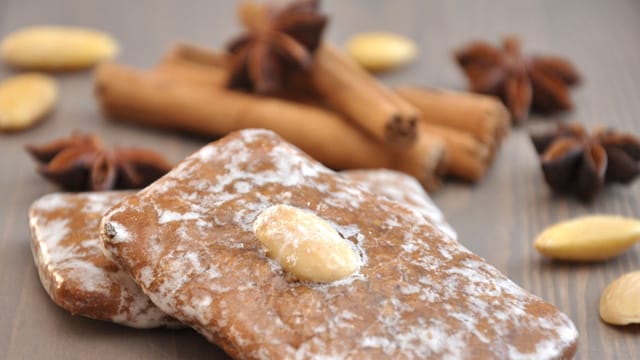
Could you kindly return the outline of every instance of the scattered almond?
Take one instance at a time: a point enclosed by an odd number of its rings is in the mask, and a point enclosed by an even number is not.
[[[399,67],[408,63],[416,57],[417,49],[413,41],[405,37],[391,33],[381,32],[371,32],[359,34],[353,37],[347,42],[347,51],[357,62],[370,71],[381,71],[390,70]]]
[[[625,325],[633,323],[640,323],[640,271],[636,271],[624,275],[613,282],[604,290],[601,297],[599,306],[600,316],[604,322],[615,325]]]
[[[287,205],[275,205],[262,211],[253,224],[254,233],[267,250],[269,256],[280,263],[283,268],[291,273],[300,280],[315,282],[330,282],[344,278],[355,272],[359,266],[359,257],[348,243],[329,223],[312,213]]]
[[[605,215],[592,215],[578,218],[553,225],[542,232],[535,241],[534,247],[543,255],[561,260],[578,261],[601,261],[617,256],[632,246],[640,239],[640,221],[636,219]]]
[[[77,27],[49,26],[35,26],[22,29],[8,35],[0,45],[0,54],[3,60],[10,65],[20,68],[44,70],[71,70],[89,67],[100,61],[113,57],[117,52],[118,46],[114,39],[105,33],[95,30]]]
[[[57,86],[55,80],[51,77],[46,75],[34,73],[28,73],[15,76],[7,79],[0,83],[0,130],[12,131],[24,129],[33,125],[39,120],[45,117],[53,108],[58,96]]]

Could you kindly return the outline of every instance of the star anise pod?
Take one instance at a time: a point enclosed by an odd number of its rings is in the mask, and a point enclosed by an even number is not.
[[[263,94],[275,93],[283,87],[291,74],[300,69],[307,69],[313,61],[313,53],[320,43],[322,33],[327,21],[327,16],[318,13],[318,0],[302,0],[293,2],[282,8],[270,6],[251,4],[243,4],[241,8],[243,21],[247,28],[247,32],[230,42],[227,47],[231,55],[231,77],[228,84],[230,88],[242,89]]]
[[[575,124],[559,124],[554,131],[531,136],[534,145],[541,158],[541,164],[546,181],[552,189],[558,192],[572,193],[585,201],[591,201],[595,198],[606,183],[618,183],[627,184],[634,180],[640,173],[640,138],[606,129],[597,129],[589,135],[581,125]]]
[[[473,42],[455,53],[456,60],[462,68],[469,80],[471,90],[477,92],[498,96],[507,106],[511,111],[513,122],[518,123],[526,119],[531,108],[538,111],[548,113],[560,110],[570,110],[573,106],[568,87],[577,84],[580,80],[580,74],[569,61],[557,56],[544,56],[522,55],[520,42],[517,38],[509,36],[503,40],[502,49],[482,41]]]
[[[46,178],[66,190],[73,191],[100,191],[114,189],[133,189],[145,187],[169,171],[173,166],[162,156],[153,151],[141,149],[108,149],[103,146],[101,141],[97,136],[78,133],[73,133],[70,138],[61,139],[39,146],[27,145],[26,149],[40,165],[38,171]]]

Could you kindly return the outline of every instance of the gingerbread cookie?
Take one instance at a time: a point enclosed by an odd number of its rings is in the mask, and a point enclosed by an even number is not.
[[[180,323],[171,318],[156,307],[129,276],[107,257],[99,237],[99,224],[103,213],[131,192],[107,192],[105,193],[56,193],[47,195],[35,201],[30,210],[29,215],[32,239],[31,246],[35,262],[42,285],[55,303],[72,313],[96,319],[109,321],[137,328],[149,328],[163,326],[177,327]]]
[[[47,231],[43,223],[47,217],[50,225],[65,217],[71,218],[84,217],[85,224],[93,229],[88,228],[81,230],[87,233],[78,234],[77,240],[86,239],[70,248],[81,262],[87,255],[81,255],[80,251],[88,252],[100,258],[103,251],[102,244],[95,241],[98,235],[96,223],[103,212],[120,200],[130,192],[109,192],[105,193],[79,194],[53,194],[46,196],[34,204],[31,214],[33,229],[40,227],[38,231],[34,230],[34,251],[42,252],[45,247],[51,252],[49,248],[41,245],[46,239],[35,239],[36,234]],[[382,170],[365,170],[343,171],[343,175],[358,181],[372,191],[386,196],[397,201],[405,201],[420,210],[443,230],[454,231],[444,222],[441,212],[435,207],[417,181],[411,177],[399,172],[381,169]],[[98,272],[92,279],[88,278],[81,284],[86,285],[93,283],[105,282],[108,277],[119,286],[130,292],[137,302],[148,299],[131,280],[129,276],[113,276],[112,265],[105,267],[100,265],[92,270]],[[83,313],[74,302],[83,304],[95,296],[84,299],[62,299],[64,293],[52,289],[61,289],[60,285],[50,284],[57,277],[53,274],[56,270],[38,265],[43,284],[56,303],[74,313]],[[96,315],[113,312],[113,301],[99,301],[92,304],[91,314],[86,316],[111,321],[118,317],[114,315],[106,316]],[[138,315],[132,314],[134,320],[124,324],[140,327],[168,325],[175,326],[178,322],[171,320],[166,324],[152,322],[147,325]],[[45,257],[34,254],[36,261]],[[45,265],[44,260],[38,263]],[[90,200],[92,204],[85,203]],[[101,308],[106,303],[106,308]]]
[[[404,173],[392,170],[384,169],[376,170],[346,170],[339,173],[353,180],[358,181],[370,191],[376,194],[382,195],[392,200],[398,201],[413,207],[421,213],[435,225],[440,230],[453,239],[457,239],[457,235],[455,231],[446,221],[441,211],[433,202],[425,190],[415,178]]]
[[[529,358],[544,359],[571,358],[576,350],[577,330],[569,318],[553,306],[522,289],[489,264],[440,231],[415,209],[368,192],[352,181],[329,170],[271,132],[264,130],[243,130],[202,148],[152,185],[128,197],[104,215],[101,232],[106,248],[162,310],[191,326],[237,359],[333,358],[378,358],[407,359],[476,357],[481,358]],[[308,233],[322,228],[322,246],[308,248],[317,259],[325,260],[316,250],[327,247],[331,255],[354,252],[359,261],[353,273],[342,279],[328,282],[300,281],[282,265],[295,269],[299,247],[280,248],[275,255],[265,250],[280,236],[290,240],[288,233],[270,231],[272,226],[283,226],[303,235],[300,244],[313,241]],[[299,228],[274,210],[280,203],[283,215],[291,211],[304,221]],[[351,250],[342,247],[329,248],[332,241],[347,241]]]

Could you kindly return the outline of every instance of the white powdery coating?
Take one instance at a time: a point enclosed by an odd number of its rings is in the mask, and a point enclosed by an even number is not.
[[[94,259],[104,257],[105,251],[99,238],[99,216],[130,192],[108,192],[103,193],[70,194],[56,193],[47,195],[34,202],[30,211],[30,224],[32,232],[32,250],[41,282],[54,301],[62,306],[74,306],[74,301],[85,302],[86,300],[69,297],[66,291],[75,291],[80,294],[88,294],[92,299],[111,298],[114,294],[113,289],[119,289],[116,293],[120,295],[118,310],[108,320],[125,325],[140,328],[146,328],[167,325],[175,325],[174,321],[167,321],[168,316],[151,304],[148,298],[123,270],[109,270],[95,264]],[[79,234],[87,237],[78,239]],[[63,288],[67,290],[59,292]]]
[[[385,169],[378,169],[376,170],[354,170],[341,172],[342,175],[360,182],[367,190],[412,207],[428,219],[441,231],[453,239],[457,239],[457,234],[453,228],[447,223],[441,211],[433,202],[429,196],[417,180],[411,176],[397,171]]]
[[[536,344],[534,353],[523,353],[519,351],[514,346],[509,346],[509,358],[515,360],[536,360],[542,358],[552,358],[557,357],[557,348],[556,341],[548,340]],[[560,340],[568,343],[578,337],[578,333],[576,327],[563,327],[558,331]],[[547,326],[547,328],[557,328],[558,324],[558,321],[552,322],[546,322],[545,319],[540,319],[542,324]]]
[[[83,194],[85,204],[82,210],[81,209],[82,213],[89,214],[94,213],[99,214],[103,213],[115,204],[113,198],[110,194],[113,194],[114,192],[91,192]]]
[[[159,224],[164,224],[170,222],[189,220],[194,219],[198,219],[199,215],[193,212],[181,213],[166,210],[160,212],[159,220]]]
[[[40,243],[43,261],[47,263],[61,263],[73,256],[72,255],[69,248],[60,245],[61,240],[68,236],[71,230],[68,225],[69,223],[69,219],[57,219],[49,221],[45,226],[39,226],[37,232],[38,239],[42,239]]]
[[[411,208],[382,198],[376,198],[377,211],[390,215],[379,223],[382,234],[403,231],[404,242],[400,246],[383,235],[375,237],[341,217],[324,218],[346,239],[350,240],[363,263],[359,271],[348,278],[328,284],[302,283],[324,299],[318,304],[305,304],[326,308],[326,323],[313,330],[314,334],[294,348],[284,340],[256,326],[252,331],[267,346],[285,348],[287,358],[346,358],[353,349],[339,348],[340,337],[348,333],[365,308],[349,312],[333,305],[332,298],[339,290],[375,283],[375,274],[365,270],[380,266],[367,250],[375,245],[393,247],[398,273],[413,276],[411,280],[402,277],[388,284],[399,290],[381,303],[382,309],[375,309],[377,318],[370,326],[357,335],[362,348],[377,349],[391,358],[419,359],[429,357],[452,359],[466,356],[470,340],[478,341],[497,354],[542,358],[557,358],[575,341],[577,333],[573,324],[565,315],[557,312],[554,318],[539,318],[527,312],[527,305],[540,303],[540,299],[526,292],[492,267],[473,255],[450,236],[444,236],[431,225],[432,220],[445,233],[442,214],[421,195],[412,201],[418,205]],[[209,145],[187,159],[161,180],[136,195],[139,203],[154,206],[159,225],[164,211],[190,215],[179,223],[167,222],[161,225],[170,232],[171,245],[165,249],[162,242],[146,241],[146,264],[165,264],[161,267],[143,268],[135,277],[144,286],[153,282],[148,294],[160,308],[191,324],[211,339],[217,327],[225,327],[226,340],[240,347],[251,342],[235,326],[253,324],[241,314],[230,314],[226,302],[243,303],[253,301],[250,294],[257,289],[252,281],[231,286],[224,281],[227,264],[213,264],[206,262],[207,244],[197,243],[192,239],[205,239],[224,249],[243,248],[233,240],[224,238],[214,230],[228,227],[252,233],[252,225],[259,213],[272,205],[289,203],[296,195],[296,189],[306,187],[320,190],[327,194],[316,203],[306,203],[307,210],[318,215],[335,208],[356,215],[371,195],[364,187],[352,181],[335,177],[333,172],[314,162],[310,162],[291,146],[278,140],[271,132],[264,130],[246,130],[224,146]],[[543,334],[530,353],[517,354],[518,348],[508,346],[513,329],[539,331]],[[224,167],[227,173],[216,178],[200,179],[192,176],[209,163]],[[273,167],[252,168],[252,158],[258,151],[247,149],[263,142],[269,143],[269,150],[259,154]],[[290,187],[267,198],[254,189],[268,187],[271,183]],[[237,279],[252,279],[252,268],[233,267]],[[424,318],[413,314],[432,307],[444,310],[435,317]],[[283,272],[279,264],[265,257],[269,268],[276,277]],[[268,359],[272,354],[264,347],[247,356]],[[233,214],[216,212],[216,208],[226,204],[235,204]],[[169,198],[170,208],[159,210],[158,199]],[[490,339],[478,326],[481,322],[495,333]],[[116,209],[105,217],[107,224],[116,223],[111,218],[124,209]],[[274,328],[287,328],[280,317],[274,316]],[[121,245],[125,250],[140,240],[131,230],[131,244]],[[207,291],[188,297],[184,290],[194,291],[206,286]],[[335,186],[326,182],[326,174],[335,179]],[[450,262],[457,259],[466,259],[453,267]],[[199,192],[196,198],[183,188]],[[406,197],[390,192],[389,197]],[[117,231],[130,232],[126,227]],[[404,301],[408,297],[419,301]],[[417,188],[410,193],[420,194]]]
[[[116,222],[110,222],[109,225],[115,235],[110,241],[112,243],[123,243],[131,241],[131,236],[129,232],[125,229],[125,227],[120,224]]]
[[[40,209],[47,210],[61,209],[66,208],[70,206],[65,200],[65,193],[52,193],[54,194],[49,194],[42,197],[38,200],[38,206]]]
[[[68,260],[63,263],[58,264],[58,269],[57,273],[65,275],[59,275],[63,282],[71,280],[77,284],[81,284],[84,291],[92,293],[99,293],[106,296],[110,296],[110,291],[112,283],[112,280],[109,274],[103,269],[97,266],[92,262],[76,258],[72,255]],[[55,266],[53,263],[51,266]]]

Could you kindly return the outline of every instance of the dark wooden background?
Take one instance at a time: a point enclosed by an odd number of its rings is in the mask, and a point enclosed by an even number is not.
[[[562,54],[575,61],[587,81],[574,92],[576,111],[547,120],[577,119],[590,125],[604,124],[640,134],[640,0],[553,0],[413,1],[352,0],[325,2],[324,9],[332,15],[328,36],[340,45],[355,32],[385,29],[410,36],[420,45],[419,59],[409,67],[383,77],[384,81],[393,84],[405,83],[462,89],[466,81],[451,60],[451,50],[476,37],[497,41],[502,34],[513,33],[523,37],[525,51]],[[39,177],[22,146],[27,143],[39,143],[69,135],[73,129],[96,132],[112,144],[144,146],[157,149],[176,162],[205,143],[203,139],[110,123],[99,112],[92,94],[91,71],[60,74],[61,99],[55,113],[38,127],[18,134],[0,134],[0,358],[5,359],[187,359],[224,357],[222,352],[192,331],[149,330],[143,331],[72,316],[54,305],[40,286],[29,248],[27,209],[33,200],[56,189]],[[640,268],[638,247],[607,263],[583,265],[559,264],[542,259],[531,247],[535,235],[548,224],[583,214],[606,213],[640,217],[640,180],[634,186],[609,188],[594,205],[587,206],[573,200],[552,198],[543,181],[524,126],[513,131],[487,178],[476,186],[448,183],[433,196],[457,231],[462,242],[530,291],[557,305],[573,319],[580,332],[578,359],[628,359],[640,357],[640,327],[615,328],[601,323],[598,314],[598,300],[605,285],[622,274]],[[232,1],[109,0],[0,0],[0,37],[22,26],[37,24],[67,24],[91,26],[109,31],[122,45],[121,61],[138,66],[151,66],[175,40],[185,39],[220,47],[237,29]],[[12,70],[0,67],[0,79],[10,75]],[[546,121],[534,116],[532,124]]]

